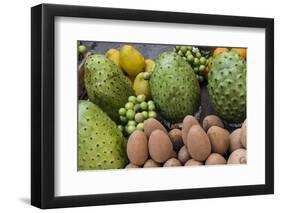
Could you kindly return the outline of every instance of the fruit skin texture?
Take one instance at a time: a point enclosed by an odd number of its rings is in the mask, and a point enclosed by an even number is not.
[[[91,101],[101,107],[103,111],[107,113],[115,122],[118,122],[119,120],[118,110],[126,104],[128,97],[134,94],[133,89],[125,75],[122,72],[112,61],[105,56],[100,54],[89,55],[85,63],[85,74],[84,79],[85,83],[85,87],[90,100]]]
[[[80,170],[107,169],[116,169],[123,168],[127,165],[126,148],[126,140],[121,132],[117,126],[98,106],[88,101],[83,100],[79,101],[78,124],[79,139],[78,144],[78,159],[79,157],[78,166],[79,171]]]
[[[200,87],[192,68],[184,59],[177,54],[173,52],[162,52],[156,61],[155,66],[150,79],[150,88],[153,100],[154,100],[156,107],[164,117],[172,122],[181,122],[185,116],[185,115],[194,113],[198,110],[200,102]]]
[[[119,50],[115,49],[111,48],[113,49],[109,49],[106,53],[105,55],[111,60],[121,69],[120,62],[120,54]]]
[[[120,50],[120,64],[122,68],[128,75],[133,77],[137,75],[139,73],[144,71],[145,67],[145,61],[143,55],[136,49],[133,46],[129,45],[124,45]]]
[[[127,149],[127,154],[129,159],[131,163],[138,166],[142,166],[146,161],[148,157],[148,143],[147,138],[144,132],[139,130],[135,130],[130,136],[128,140]]]
[[[245,48],[232,48],[231,51],[239,53],[245,60],[247,57],[247,49]]]
[[[189,131],[188,133],[187,140],[187,147],[188,151],[193,159],[199,161],[204,161],[207,159],[211,152],[211,144],[207,135],[203,129],[198,125],[193,125]]]
[[[213,59],[210,71],[208,75],[208,91],[211,102],[215,110],[219,117],[229,122],[240,123],[246,118],[246,66],[246,62],[239,54],[235,52],[230,51],[228,52],[223,52]]]

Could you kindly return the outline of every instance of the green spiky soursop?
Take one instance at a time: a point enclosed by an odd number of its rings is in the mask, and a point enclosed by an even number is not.
[[[246,63],[244,59],[237,53],[229,51],[231,52],[224,52],[220,54],[213,59],[208,76],[208,90],[210,99],[215,110],[219,116],[229,122],[239,123],[245,120],[246,116]]]
[[[200,104],[200,89],[199,84],[193,71],[191,67],[184,59],[173,52],[165,52],[160,54],[156,62],[154,70],[150,79],[150,86],[152,97],[155,103],[157,108],[164,117],[168,120],[172,122],[181,122],[186,115],[195,113],[198,109]]]
[[[133,89],[128,79],[118,67],[109,59],[105,56],[100,54],[89,55],[85,63],[85,72],[84,77],[85,87],[90,100],[94,103],[101,107],[103,111],[107,113],[115,122],[118,122],[119,120],[118,110],[126,104],[128,97],[134,94]]]
[[[117,126],[98,106],[88,101],[82,100],[84,101],[79,101],[78,126],[79,133],[78,146],[79,151],[78,152],[79,155],[78,168],[80,170],[107,169],[113,169],[124,168],[127,163],[126,150],[126,140]]]

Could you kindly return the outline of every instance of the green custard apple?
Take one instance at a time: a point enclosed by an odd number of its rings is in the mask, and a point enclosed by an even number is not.
[[[192,68],[184,59],[174,52],[162,52],[156,61],[154,70],[152,73],[150,80],[150,87],[153,101],[155,102],[157,108],[164,117],[168,120],[172,122],[181,122],[185,116],[189,114],[193,114],[198,111],[200,103],[200,87]]]
[[[221,53],[213,59],[208,76],[208,91],[211,102],[215,110],[220,117],[229,122],[236,123],[240,123],[244,121],[246,117],[246,76],[247,72],[245,60],[237,53],[230,51]]]
[[[95,54],[87,57],[85,64],[85,72],[84,77],[85,87],[90,100],[94,103],[101,107],[103,111],[107,113],[115,122],[118,122],[119,120],[118,110],[125,105],[129,96],[133,95],[134,93],[133,89],[128,79],[118,67],[109,59],[105,56],[101,54]]]
[[[107,114],[102,111],[98,106],[93,103],[89,101],[83,100],[79,101],[78,124],[78,130],[79,134],[78,145],[78,169],[81,170],[108,169],[116,169],[123,168],[127,165],[126,146],[126,140],[122,133],[114,122],[110,118]]]

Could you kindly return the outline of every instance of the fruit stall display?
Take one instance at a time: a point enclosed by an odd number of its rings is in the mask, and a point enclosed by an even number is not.
[[[246,48],[218,47],[208,47],[180,45],[132,44],[102,42],[78,41],[79,106],[78,115],[78,151],[78,170],[161,167],[211,165],[230,164],[243,164],[247,163],[246,138],[246,71]]]

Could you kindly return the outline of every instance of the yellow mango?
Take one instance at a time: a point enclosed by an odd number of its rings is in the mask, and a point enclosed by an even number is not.
[[[151,59],[146,59],[145,62],[145,72],[150,72],[151,73],[152,72],[155,65],[155,61]]]
[[[145,67],[145,63],[143,55],[136,49],[133,46],[129,45],[124,45],[120,50],[120,63],[121,67],[128,75],[133,77],[138,75],[139,73],[144,71]]]
[[[144,94],[147,97],[148,101],[151,97],[150,89],[149,85],[149,81],[144,79],[144,72],[140,72],[142,73],[139,73],[136,77],[134,81],[133,88],[134,90],[136,95]]]
[[[106,53],[105,55],[112,61],[120,68],[121,68],[120,63],[120,54],[119,50],[115,49],[111,48],[113,49],[109,49]]]

